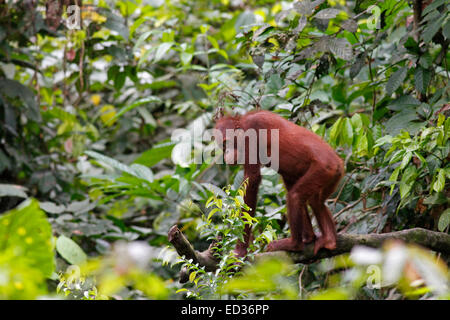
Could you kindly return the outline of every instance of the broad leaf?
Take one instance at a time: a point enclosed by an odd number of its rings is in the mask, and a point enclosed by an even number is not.
[[[176,143],[174,142],[170,142],[166,143],[162,143],[144,152],[136,159],[132,162],[152,167],[153,166],[163,159],[170,158],[172,150]]]
[[[425,94],[426,92],[431,79],[431,72],[428,70],[421,67],[418,67],[415,72],[415,86],[416,90],[420,92]]]
[[[444,232],[447,227],[450,223],[450,208],[449,208],[445,210],[441,215],[438,222],[438,227],[439,231]]]
[[[13,197],[27,198],[27,194],[26,193],[27,189],[26,188],[19,185],[7,184],[0,184],[0,197],[8,196],[11,197],[15,196]]]
[[[69,238],[62,235],[56,240],[56,249],[61,256],[67,261],[72,264],[76,265],[80,265],[87,261],[87,257],[83,250],[79,246],[79,245]]]
[[[8,79],[0,79],[0,93],[11,98],[19,98],[23,103],[25,107],[26,111],[26,115],[33,121],[40,122],[41,118],[40,109],[35,99],[35,95],[32,90],[17,81]]]
[[[386,92],[388,96],[390,96],[398,89],[405,79],[407,74],[408,68],[404,67],[398,70],[392,74],[388,81],[386,85]]]
[[[336,9],[332,8],[327,8],[320,11],[316,14],[315,14],[314,18],[321,19],[330,19],[334,18],[339,14],[341,10]]]
[[[21,258],[26,258],[28,266],[40,271],[46,277],[50,277],[54,269],[54,255],[52,247],[52,234],[51,227],[46,218],[45,214],[39,207],[39,203],[35,200],[27,200],[18,207],[0,216],[0,254],[10,251],[14,257]]]
[[[353,57],[353,53],[352,46],[348,41],[347,39],[343,38],[334,38],[336,39],[332,39],[329,43],[329,48],[332,53],[336,56],[344,60],[351,60]]]

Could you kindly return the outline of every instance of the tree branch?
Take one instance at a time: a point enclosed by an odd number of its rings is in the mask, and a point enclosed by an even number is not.
[[[392,239],[401,240],[408,243],[414,243],[445,255],[450,257],[450,235],[446,233],[437,232],[420,228],[415,228],[406,230],[380,234],[368,234],[364,235],[348,234],[338,234],[337,244],[337,248],[333,250],[327,250],[321,249],[316,256],[313,252],[314,248],[314,243],[307,244],[302,252],[288,252],[282,251],[261,253],[255,256],[257,260],[263,257],[288,257],[295,263],[303,263],[307,264],[325,258],[331,257],[349,252],[356,245],[363,245],[371,247],[380,247],[384,241]],[[216,243],[212,243],[208,249],[202,252],[196,251],[178,228],[177,226],[173,226],[168,233],[169,240],[180,256],[184,256],[189,259],[193,259],[193,263],[199,263],[200,266],[205,266],[207,271],[215,271],[218,260],[213,256],[212,248]],[[188,277],[187,270],[182,270],[180,277],[180,282],[186,282]]]
[[[184,255],[187,259],[192,259],[194,264],[197,263],[201,266],[205,266],[205,271],[212,271],[216,270],[218,260],[214,257],[212,249],[216,244],[216,242],[212,242],[207,250],[200,252],[194,249],[193,247],[176,225],[175,225],[168,231],[168,238],[169,242],[173,245],[179,255],[182,256]],[[188,281],[188,272],[186,269],[182,269],[180,273],[180,282],[184,283]]]
[[[259,254],[257,257],[278,256],[288,255],[295,263],[311,263],[318,260],[350,252],[353,247],[357,245],[362,245],[376,248],[381,246],[384,241],[396,239],[409,243],[417,244],[448,256],[450,253],[450,235],[445,233],[437,232],[420,228],[415,228],[388,233],[359,235],[355,234],[338,234],[337,244],[337,248],[333,250],[320,250],[316,256],[313,252],[314,244],[308,244],[302,252],[271,252]]]

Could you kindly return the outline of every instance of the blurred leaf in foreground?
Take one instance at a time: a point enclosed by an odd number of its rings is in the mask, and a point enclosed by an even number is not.
[[[0,217],[0,299],[33,299],[40,295],[46,294],[47,290],[45,279],[50,277],[54,270],[54,257],[51,226],[47,220],[45,214],[39,207],[39,203],[35,200],[28,200],[18,207],[6,213]]]

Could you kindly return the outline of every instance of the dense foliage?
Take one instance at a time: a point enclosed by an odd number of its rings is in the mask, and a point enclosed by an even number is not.
[[[253,264],[233,257],[232,250],[246,223],[254,225],[255,239],[250,257],[262,251],[269,241],[287,235],[285,189],[277,174],[265,168],[255,220],[244,214],[242,168],[218,165],[211,161],[193,161],[191,151],[210,150],[214,142],[203,139],[203,131],[213,126],[213,116],[219,107],[236,114],[257,108],[271,110],[321,135],[345,159],[346,174],[335,194],[327,202],[340,232],[362,234],[387,232],[418,227],[448,233],[450,221],[449,197],[450,157],[449,81],[450,5],[446,0],[436,0],[418,9],[415,1],[337,0],[296,1],[242,0],[86,0],[80,1],[0,0],[0,299],[35,299],[46,295],[77,299],[146,298],[157,299],[210,298],[233,299],[257,298],[284,299],[356,299],[449,298],[449,272],[445,263],[427,250],[410,245],[387,243],[380,249],[357,248],[349,254],[306,265],[271,259]],[[219,267],[214,274],[178,255],[168,242],[167,231],[177,223],[198,251],[206,249],[211,241],[216,241]],[[178,283],[180,265],[190,270],[188,284]]]

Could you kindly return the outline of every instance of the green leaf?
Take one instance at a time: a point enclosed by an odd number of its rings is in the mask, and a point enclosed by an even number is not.
[[[387,107],[391,110],[396,111],[405,111],[405,109],[408,109],[415,110],[417,106],[421,104],[421,102],[414,97],[409,95],[403,95],[389,103]]]
[[[164,42],[159,45],[156,51],[156,52],[154,60],[156,62],[162,59],[174,44],[173,42]]]
[[[148,37],[153,34],[156,33],[157,30],[149,30],[151,31],[144,32],[138,39],[135,44],[133,48],[133,51],[136,51],[138,48],[142,47],[141,46]]]
[[[355,60],[355,63],[352,64],[350,68],[350,78],[352,78],[352,79],[356,77],[364,66],[365,66],[365,62],[366,56],[365,54],[359,54]]]
[[[393,172],[390,177],[389,180],[389,181],[394,182],[396,182],[398,178],[400,171],[400,167],[397,167]],[[394,183],[391,187],[390,194],[391,195],[395,187],[395,185]]]
[[[0,79],[0,93],[11,98],[18,98],[22,101],[25,108],[27,117],[31,120],[38,122],[42,121],[39,106],[36,102],[35,95],[31,89],[23,85],[17,81],[8,79]]]
[[[0,216],[0,256],[5,253],[9,252],[12,254],[11,259],[27,259],[24,263],[35,270],[39,270],[45,277],[50,277],[54,270],[54,255],[52,247],[52,233],[51,226],[47,220],[45,214],[39,207],[39,203],[33,199],[29,199],[16,208]],[[3,262],[0,258],[0,270]],[[0,288],[2,285],[0,281]],[[0,297],[2,291],[0,290]]]
[[[76,115],[70,113],[58,107],[55,106],[50,109],[46,111],[43,112],[43,115],[58,119],[64,122],[64,121],[68,122],[75,123],[77,122],[77,118]]]
[[[355,7],[355,9],[354,9],[356,13],[360,13],[362,11],[366,9],[368,9],[368,7],[376,3],[378,1],[376,0],[356,0]]]
[[[341,131],[343,120],[342,118],[339,118],[333,125],[330,129],[330,141],[333,146],[336,146],[338,143],[338,138],[341,132]]]
[[[430,4],[426,6],[422,13],[423,16],[427,15],[427,14],[436,9],[440,6],[444,4],[447,0],[432,0]]]
[[[120,109],[112,118],[108,120],[107,124],[113,122],[119,118],[124,114],[129,111],[139,106],[150,103],[160,103],[161,99],[155,96],[150,96],[145,98],[144,98],[137,101],[131,104]]]
[[[427,52],[421,56],[419,60],[420,65],[425,69],[429,69],[432,65],[432,56]]]
[[[400,195],[402,199],[406,197],[409,193],[413,186],[415,182],[414,180],[417,175],[417,171],[415,167],[414,166],[410,166],[406,168],[406,169],[403,173],[399,186]]]
[[[368,156],[369,152],[369,143],[366,132],[362,135],[358,135],[356,145],[357,155],[361,157],[366,156]]]
[[[150,49],[145,51],[144,54],[143,53],[139,59],[138,66],[140,66],[143,62],[147,60],[148,56],[154,51],[154,47],[150,48]]]
[[[346,20],[341,23],[341,27],[345,30],[351,32],[349,33],[354,33],[356,32],[358,28],[358,24],[356,20],[352,19],[347,19],[349,20]]]
[[[294,4],[294,8],[299,14],[304,15],[310,15],[312,12],[313,14],[314,9],[322,3],[325,1],[323,0],[317,0],[313,2],[310,0],[305,0],[301,1],[295,1]]]
[[[97,8],[98,13],[106,17],[107,21],[102,25],[106,28],[112,30],[116,32],[126,40],[128,40],[129,36],[129,29],[126,23],[124,18],[114,13],[110,10],[106,8],[101,7]]]
[[[213,48],[218,49],[219,49],[219,45],[217,41],[214,37],[210,36],[207,36],[208,39],[213,47]]]
[[[398,89],[405,79],[407,74],[408,69],[405,67],[398,69],[395,73],[392,74],[387,83],[386,88],[386,92],[388,96],[390,96]]]
[[[56,249],[59,254],[67,261],[72,264],[76,265],[80,265],[87,261],[87,257],[83,250],[79,246],[79,245],[69,238],[63,235],[61,235],[56,242]]]
[[[3,170],[7,169],[11,169],[11,160],[0,148],[0,173],[4,171]]]
[[[191,272],[189,276],[189,280],[191,283],[194,282],[197,272],[196,271],[192,271],[194,272]]]
[[[439,205],[446,204],[448,201],[447,197],[442,193],[433,193],[433,194],[426,198],[425,199],[423,203],[427,205]]]
[[[46,212],[54,214],[58,214],[62,213],[66,211],[66,207],[63,205],[57,205],[51,202],[40,202],[40,208]]]
[[[207,218],[208,222],[215,213],[220,211],[219,208],[215,207],[217,208],[213,208],[209,213]]]
[[[117,72],[114,79],[114,88],[118,91],[122,88],[125,82],[126,78],[126,73],[124,72]]]
[[[402,149],[401,150],[397,150],[392,156],[389,162],[389,166],[390,165],[399,161],[403,158],[406,151]]]
[[[419,153],[415,151],[414,150],[414,155],[421,161],[423,165],[426,165],[427,163],[426,159]]]
[[[444,232],[447,227],[450,223],[450,208],[447,208],[441,215],[438,222],[438,230],[442,232]]]
[[[447,40],[450,39],[450,18],[446,23],[444,27],[443,28],[443,34]]]
[[[342,142],[347,145],[350,146],[353,144],[353,128],[351,122],[349,118],[345,118],[343,126],[342,135]]]
[[[441,168],[438,173],[435,181],[433,185],[433,190],[437,192],[441,192],[444,189],[446,177],[445,179],[445,170]]]
[[[388,135],[386,135],[376,140],[376,145],[375,143],[374,147],[378,147],[383,145],[386,144],[391,144],[393,139],[392,136]]]
[[[418,67],[415,72],[415,87],[418,92],[425,94],[427,91],[427,89],[431,79],[431,74],[430,70],[425,69],[421,67]]]
[[[110,67],[107,72],[107,76],[108,80],[113,80],[115,79],[117,74],[120,70],[120,67],[118,65],[114,65]]]
[[[336,9],[332,8],[327,8],[320,11],[314,15],[314,18],[321,19],[330,19],[334,18],[339,14],[341,10]]]
[[[28,190],[26,188],[19,185],[7,184],[0,184],[0,197],[8,196],[11,197],[15,197],[26,198],[28,197],[26,193],[24,192]]]
[[[172,150],[175,146],[175,142],[166,142],[168,143],[163,143],[156,145],[152,148],[144,152],[137,158],[132,163],[136,163],[151,167],[153,166],[163,159],[170,158]]]
[[[441,27],[441,25],[444,19],[445,19],[445,15],[442,15],[439,19],[433,20],[427,23],[425,28],[421,34],[422,38],[424,42],[431,42],[432,39]]]
[[[280,76],[279,74],[274,74],[272,75],[271,75],[267,83],[267,93],[274,93],[276,94],[281,89],[283,85],[283,81]]]
[[[394,173],[393,171],[390,177],[389,176],[389,181],[393,181],[393,182],[397,181],[398,177],[398,175],[400,172],[400,167],[396,167],[398,168],[395,168]]]
[[[411,37],[410,36],[404,44],[404,47],[410,52],[415,54],[419,54],[420,50],[417,42]]]
[[[235,29],[238,33],[242,31],[241,28],[243,28],[248,25],[250,25],[256,22],[255,15],[252,11],[248,10],[247,10],[240,13],[235,22],[234,27]]]
[[[120,171],[125,172],[131,175],[135,175],[135,171],[128,166],[114,159],[101,154],[94,151],[85,151],[85,154],[111,167]]]
[[[405,109],[405,110],[396,114],[389,119],[385,124],[386,132],[390,135],[394,136],[398,134],[403,130],[413,134],[419,130],[423,126],[423,122],[418,122],[419,118],[415,110],[411,109]]]
[[[353,57],[353,53],[352,46],[349,41],[345,38],[335,38],[331,39],[328,45],[331,52],[337,57],[348,61],[352,59]]]
[[[218,195],[225,198],[227,197],[226,193],[220,188],[210,183],[201,183],[201,184],[205,189],[211,193],[212,193],[217,196]],[[220,204],[219,206],[220,200],[221,199],[216,199],[216,205],[220,207],[221,208]]]
[[[312,295],[309,299],[312,300],[348,300],[350,297],[350,293],[348,289],[346,288],[329,288],[331,289],[326,289]]]
[[[408,152],[410,151],[406,152],[404,156],[403,157],[400,167],[402,169],[404,169],[409,163],[412,157],[412,152]]]
[[[151,182],[154,180],[153,173],[148,167],[140,164],[135,163],[130,166],[130,168],[135,172],[135,176],[141,179],[147,180],[147,181]]]
[[[180,59],[182,63],[183,66],[188,66],[190,63],[194,55],[195,54],[185,51],[184,51],[180,53]]]

